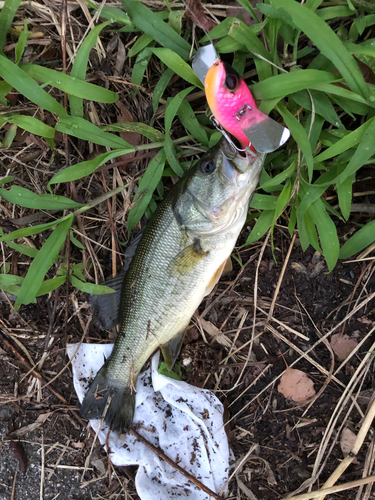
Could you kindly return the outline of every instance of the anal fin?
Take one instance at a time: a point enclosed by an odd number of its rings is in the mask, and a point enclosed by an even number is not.
[[[167,366],[168,370],[172,369],[177,358],[180,352],[183,343],[187,328],[186,328],[180,332],[168,342],[162,345],[161,346],[161,350],[163,355],[164,361]]]

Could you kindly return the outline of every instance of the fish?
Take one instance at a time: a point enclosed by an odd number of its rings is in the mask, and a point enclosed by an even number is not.
[[[112,352],[91,383],[81,406],[80,413],[86,419],[103,419],[111,430],[119,434],[126,433],[132,425],[134,414],[137,377],[149,357],[160,347],[168,368],[171,369],[179,353],[185,333],[192,316],[205,296],[210,293],[218,281],[235,245],[246,218],[250,200],[257,186],[265,155],[249,151],[243,156],[223,137],[216,146],[208,150],[196,164],[189,169],[166,195],[150,219],[138,240],[134,255],[122,281],[118,317],[118,335]]]
[[[290,131],[285,127],[263,113],[258,109],[254,98],[248,86],[235,69],[215,55],[214,47],[206,46],[198,50],[192,65],[203,82],[207,101],[214,117],[219,125],[236,138],[242,149],[250,148],[260,153],[266,153],[273,152],[286,142],[290,136]]]

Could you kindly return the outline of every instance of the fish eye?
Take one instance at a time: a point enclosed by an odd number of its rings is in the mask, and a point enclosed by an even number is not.
[[[232,91],[233,91],[238,87],[239,83],[239,81],[236,75],[232,74],[227,74],[225,81],[225,84],[228,89]]]
[[[211,160],[206,160],[208,161],[203,161],[200,168],[202,173],[207,174],[209,174],[213,172],[216,168],[216,167],[215,163]]]

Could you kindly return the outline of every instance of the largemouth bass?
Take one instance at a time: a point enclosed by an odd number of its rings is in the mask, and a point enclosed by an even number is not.
[[[266,155],[249,152],[243,157],[224,138],[217,146],[209,150],[196,165],[189,169],[165,197],[146,226],[122,284],[119,312],[118,336],[113,351],[91,384],[81,407],[81,415],[86,419],[101,418],[106,411],[104,419],[112,431],[125,432],[132,425],[135,403],[135,390],[138,374],[147,360],[157,348],[161,347],[167,366],[172,368],[191,318],[204,297],[211,291],[219,279],[245,221],[249,202],[255,190]]]

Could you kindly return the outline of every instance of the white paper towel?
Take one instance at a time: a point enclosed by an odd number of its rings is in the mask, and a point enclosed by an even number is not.
[[[223,406],[213,393],[167,377],[158,373],[159,351],[152,359],[152,368],[143,372],[138,378],[134,422],[139,425],[138,432],[154,445],[160,448],[166,455],[212,490],[218,493],[224,485],[228,477],[229,465],[229,450],[227,438],[223,425]],[[115,433],[110,433],[109,444],[111,462],[117,465],[139,465],[136,477],[136,488],[141,500],[162,500],[178,498],[188,498],[192,500],[208,500],[210,496],[199,489],[180,473],[161,459],[132,435],[127,434],[122,440]],[[89,384],[113,349],[113,344],[82,344],[72,362],[74,383],[78,397],[81,403]],[[104,423],[98,435],[101,445],[106,443],[108,428]],[[67,354],[71,358],[77,350],[78,344],[70,344],[67,348]],[[90,420],[91,427],[97,432],[100,420]]]

